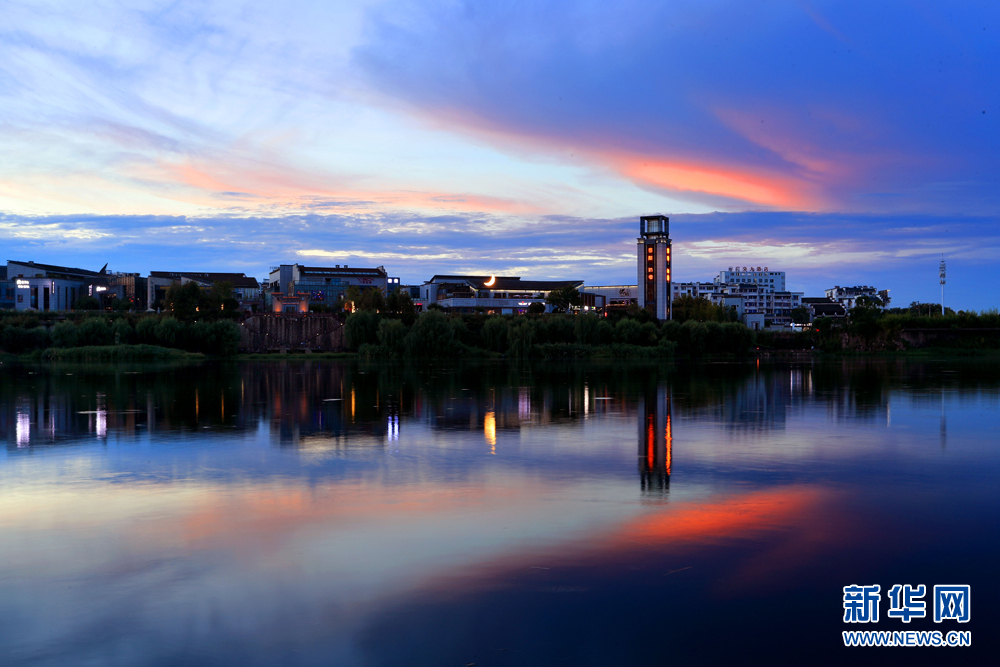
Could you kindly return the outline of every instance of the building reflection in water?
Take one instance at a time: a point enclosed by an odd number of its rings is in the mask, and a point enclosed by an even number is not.
[[[644,493],[663,494],[669,490],[672,461],[672,428],[670,399],[667,388],[663,383],[654,390],[648,391],[639,398],[638,415],[638,463],[641,489]]]

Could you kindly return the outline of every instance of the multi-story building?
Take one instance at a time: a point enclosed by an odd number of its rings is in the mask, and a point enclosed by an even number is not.
[[[767,267],[742,267],[736,266],[720,272],[711,283],[703,282],[675,283],[672,287],[672,299],[687,295],[696,298],[705,298],[728,309],[735,308],[740,320],[752,328],[762,328],[768,324],[781,326],[791,323],[791,311],[800,306],[803,293],[786,291],[784,271],[772,271]]]
[[[7,281],[7,266],[0,266],[0,309],[15,309],[15,296],[16,284],[13,280]]]
[[[579,289],[584,298],[592,297],[593,302],[584,306],[610,312],[626,309],[631,305],[638,305],[638,289],[636,285],[607,285],[603,286],[586,286]]]
[[[808,297],[802,299],[802,305],[808,309],[811,322],[820,317],[841,318],[845,318],[847,314],[846,310],[842,304],[826,297]]]
[[[9,260],[6,268],[7,284],[13,288],[14,296],[14,309],[19,310],[68,310],[73,308],[78,298],[85,295],[99,296],[108,289],[108,275],[105,267],[98,271],[29,262]]]
[[[368,268],[351,268],[346,265],[330,267],[308,267],[297,264],[272,266],[266,291],[267,297],[272,300],[275,294],[287,297],[307,298],[307,303],[331,306],[346,295],[348,289],[353,285],[361,291],[376,288],[387,294],[390,287],[390,280],[384,267]],[[391,288],[395,290],[399,285],[399,278],[392,278]]]
[[[443,275],[435,275],[421,287],[421,296],[424,303],[428,305],[435,303],[456,312],[474,312],[481,308],[486,314],[522,314],[534,303],[546,304],[546,311],[551,313],[552,307],[545,302],[551,292],[569,287],[580,289],[584,281],[573,280],[565,281],[522,281],[520,277]]]
[[[720,271],[713,281],[716,285],[725,285],[741,284],[756,285],[770,291],[785,292],[785,271],[772,271],[766,266],[748,266],[729,266],[728,270]]]
[[[867,286],[862,286],[844,287],[836,286],[833,288],[825,290],[826,298],[842,305],[847,310],[849,310],[857,305],[857,300],[861,297],[876,299],[881,302],[883,307],[888,307],[889,301],[888,290],[877,291],[875,287]]]
[[[107,289],[94,296],[100,296],[103,304],[110,305],[110,301],[115,299],[128,301],[132,310],[146,311],[148,304],[148,296],[147,279],[142,277],[137,273],[116,273],[108,274],[106,285]]]
[[[169,287],[175,283],[182,284],[193,282],[204,288],[209,288],[218,283],[229,283],[232,287],[233,296],[240,304],[240,309],[246,311],[262,307],[260,286],[257,280],[242,273],[212,272],[180,272],[152,271],[146,281],[147,302],[150,309],[163,309],[163,301]]]

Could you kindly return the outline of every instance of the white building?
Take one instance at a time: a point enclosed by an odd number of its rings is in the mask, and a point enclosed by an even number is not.
[[[761,329],[768,323],[779,326],[791,323],[791,311],[802,305],[803,292],[788,292],[786,288],[784,271],[771,271],[769,267],[753,266],[746,267],[734,266],[719,273],[711,283],[702,282],[674,283],[672,287],[672,299],[684,296],[709,299],[713,304],[736,310],[739,320],[751,328]]]
[[[847,311],[855,307],[859,297],[866,297],[879,300],[883,305],[883,307],[887,307],[889,303],[888,290],[877,291],[875,287],[867,286],[862,286],[844,287],[836,286],[833,288],[825,290],[825,294],[827,298],[842,305]]]
[[[97,272],[76,268],[10,260],[7,265],[7,282],[13,283],[14,299],[14,309],[19,310],[38,310],[42,311],[69,310],[73,308],[78,298],[82,296],[98,296],[107,289],[108,277],[105,268]]]
[[[784,271],[772,271],[766,266],[747,267],[731,266],[727,270],[721,271],[714,280],[715,285],[747,284],[756,285],[771,291],[786,292]]]
[[[636,285],[607,285],[605,286],[585,286],[578,289],[582,295],[593,295],[594,299],[593,306],[600,309],[624,309],[631,305],[638,305],[638,289]]]

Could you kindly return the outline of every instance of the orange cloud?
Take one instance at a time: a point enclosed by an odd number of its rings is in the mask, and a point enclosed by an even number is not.
[[[225,164],[212,160],[160,163],[158,180],[182,184],[194,191],[186,195],[207,206],[220,207],[220,196],[224,196],[224,206],[239,204],[251,208],[279,208],[296,210],[322,208],[322,200],[335,200],[338,210],[345,212],[362,212],[377,208],[392,208],[523,214],[538,213],[536,206],[514,200],[477,194],[345,187],[330,187],[330,181],[344,179],[290,168],[283,165],[228,159]]]
[[[818,197],[811,192],[814,188],[804,183],[798,183],[786,177],[762,176],[752,171],[703,166],[699,164],[669,161],[642,156],[609,156],[608,160],[622,175],[636,182],[672,191],[701,193],[743,201],[755,204],[798,210],[813,210],[819,207]]]

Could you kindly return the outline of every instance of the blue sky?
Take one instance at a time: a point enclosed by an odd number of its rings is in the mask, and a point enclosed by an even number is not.
[[[675,245],[675,280],[707,280],[728,265],[766,265],[788,271],[789,287],[812,294],[834,285],[872,284],[891,289],[895,304],[938,299],[937,266],[943,252],[949,263],[948,304],[977,310],[1000,305],[983,285],[1000,256],[1000,39],[1000,8],[991,3],[851,2],[361,2],[32,2],[3,2],[0,42],[0,233],[6,258],[140,271],[175,269],[236,270],[260,277],[277,263],[381,265],[410,283],[450,270],[584,279],[593,284],[635,282],[634,239],[639,214],[670,214]]]

